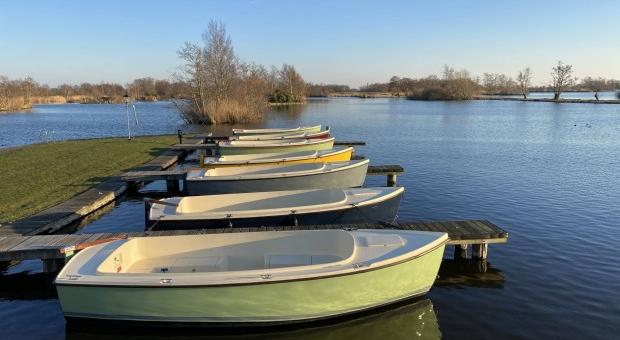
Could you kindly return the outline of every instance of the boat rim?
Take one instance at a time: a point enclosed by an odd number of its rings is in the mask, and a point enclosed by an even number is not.
[[[54,284],[58,286],[79,286],[120,288],[189,288],[212,287],[225,287],[244,286],[285,283],[303,281],[318,280],[359,274],[387,268],[409,262],[422,257],[446,245],[449,240],[448,233],[420,231],[398,230],[391,230],[389,231],[441,234],[442,235],[421,247],[415,249],[399,256],[372,263],[376,265],[358,266],[352,264],[349,268],[345,268],[331,273],[300,276],[291,278],[283,277],[270,278],[265,279],[262,275],[257,277],[254,281],[245,282],[186,284],[163,285],[159,282],[155,283],[147,284],[108,283],[104,284],[100,283],[85,282],[73,281],[69,279],[62,279],[61,276],[64,272],[77,257],[72,258],[65,266],[54,280]],[[359,229],[353,230],[341,229],[348,231],[384,232],[390,229]],[[145,275],[132,275],[132,277],[147,277],[154,274],[149,273]],[[195,273],[180,273],[184,276],[191,275]],[[132,240],[130,239],[113,241],[111,242],[127,241]],[[108,243],[104,243],[93,247],[101,247]],[[237,272],[251,272],[249,271],[231,271],[228,273]],[[428,248],[418,252],[419,249],[428,246]],[[354,238],[356,247],[358,241]]]
[[[317,213],[342,210],[350,208],[359,208],[389,200],[400,195],[405,191],[405,187],[369,187],[360,189],[393,189],[386,194],[356,203],[351,203],[332,205],[316,209],[306,212],[298,212],[299,214],[312,213]],[[230,219],[241,218],[249,218],[256,217],[257,215],[266,217],[271,216],[278,216],[285,212],[297,211],[292,207],[287,207],[287,209],[275,209],[277,208],[268,209],[252,210],[253,214],[248,216],[243,215],[240,217],[236,217],[231,214],[226,214]],[[179,218],[180,215],[172,215],[169,219],[164,215],[159,217],[160,220],[193,220],[188,218]],[[170,202],[177,203],[182,199],[188,197],[173,197],[162,200]],[[195,213],[186,213],[186,217],[190,214],[198,215],[206,213],[202,212],[197,212]],[[308,189],[311,190],[330,190],[328,189]],[[152,219],[149,214],[149,220],[154,221],[154,219]],[[255,193],[246,193],[250,195]],[[228,196],[233,194],[224,194]],[[212,197],[216,195],[208,195]],[[190,198],[195,196],[187,196]],[[225,216],[217,218],[225,218]],[[351,188],[343,190],[350,190]]]
[[[299,126],[295,128],[277,128],[255,129],[232,129],[233,134],[257,134],[276,133],[280,133],[300,131],[312,129],[321,128],[321,124],[310,126]]]
[[[212,170],[224,170],[219,168],[211,169],[196,169],[191,171],[202,173],[196,176],[188,174],[186,181],[195,181],[199,182],[206,181],[225,181],[248,180],[257,180],[279,178],[301,177],[318,175],[328,173],[333,173],[353,169],[367,165],[371,161],[368,159],[356,160],[338,162],[322,163],[322,167],[318,167],[319,163],[292,164],[290,165],[266,165],[263,167],[272,169],[292,167],[303,165],[312,165],[317,166],[316,168],[294,171],[287,171],[284,168],[282,171],[264,174],[246,174],[212,175],[206,174]],[[247,170],[250,171],[261,166],[255,166]]]
[[[215,165],[238,164],[255,164],[277,162],[293,161],[297,160],[314,159],[318,159],[338,155],[344,153],[351,152],[355,151],[353,147],[348,147],[343,149],[325,150],[315,150],[310,154],[299,156],[288,157],[278,158],[252,159],[244,161],[222,161],[216,160],[227,156],[211,157],[206,157],[202,160],[204,165]],[[289,154],[293,154],[291,153],[282,153],[282,155]],[[325,151],[325,154],[320,152]],[[214,159],[213,161],[210,159]]]
[[[320,144],[327,144],[335,141],[335,137],[331,137],[324,139],[301,139],[297,141],[291,142],[283,142],[280,140],[273,140],[251,141],[223,141],[217,142],[217,147],[224,148],[250,148],[273,147],[283,147],[298,146]],[[239,142],[243,143],[247,142],[247,145],[241,144]],[[237,144],[232,144],[229,142],[234,142]]]

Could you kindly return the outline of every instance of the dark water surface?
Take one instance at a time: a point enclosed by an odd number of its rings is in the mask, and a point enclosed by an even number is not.
[[[488,264],[450,260],[448,250],[437,283],[426,300],[356,320],[317,329],[296,331],[265,336],[271,338],[327,337],[332,338],[436,338],[440,334],[446,338],[615,338],[620,331],[620,266],[617,261],[620,234],[620,106],[608,105],[537,103],[493,101],[452,102],[422,102],[391,99],[342,99],[313,100],[307,105],[270,113],[262,126],[274,126],[322,123],[330,126],[338,139],[366,140],[368,145],[358,150],[375,164],[401,164],[408,172],[397,180],[407,190],[398,216],[403,220],[487,219],[510,231],[509,244],[491,245]],[[101,330],[66,330],[54,292],[36,261],[28,261],[8,270],[13,274],[0,278],[0,338],[91,338],[100,336]],[[126,122],[111,113],[117,105],[104,106],[108,113],[98,116],[94,105],[59,105],[36,108],[37,115],[0,116],[0,137],[7,146],[6,130],[14,136],[28,136],[29,131],[41,129],[50,121],[73,132],[55,134],[64,138],[79,138],[113,134],[123,135]],[[140,198],[130,198],[107,208],[106,213],[84,226],[81,232],[143,230],[143,206]],[[141,133],[175,132],[177,125],[188,131],[165,102],[138,106],[139,115],[150,113],[151,121]],[[81,114],[87,117],[84,126],[92,126],[90,120],[98,119],[97,128],[79,134]],[[370,177],[367,185],[383,185],[384,177]],[[31,143],[34,139],[23,137],[20,143]],[[156,189],[161,183],[152,183],[149,189]]]

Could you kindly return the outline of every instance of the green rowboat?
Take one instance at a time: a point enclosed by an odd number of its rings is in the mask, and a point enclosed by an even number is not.
[[[431,288],[438,271],[447,238],[445,233],[392,230],[314,230],[149,237],[120,240],[87,248],[74,256],[59,274],[55,281],[62,310],[66,317],[131,321],[236,324],[274,324],[309,321],[342,315],[381,306],[424,294]]]

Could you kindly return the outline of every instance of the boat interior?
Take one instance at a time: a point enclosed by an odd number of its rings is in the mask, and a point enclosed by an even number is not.
[[[204,164],[227,163],[262,162],[271,162],[288,160],[316,158],[354,151],[352,147],[342,149],[337,149],[314,151],[316,150],[294,152],[253,154],[243,155],[227,155],[216,157],[204,157]]]
[[[413,258],[437,247],[443,246],[448,239],[446,233],[394,230],[356,230],[327,229],[323,230],[280,231],[139,237],[114,241],[90,247],[82,251],[69,262],[58,275],[55,283],[76,284],[151,286],[161,287],[163,283],[174,286],[193,285],[208,285],[256,283],[280,280],[315,278],[331,275],[351,273],[373,267],[378,267]]]
[[[268,146],[277,146],[309,144],[328,143],[334,141],[333,137],[329,138],[323,139],[306,139],[302,138],[298,139],[267,140],[233,140],[218,142],[219,146]]]
[[[271,134],[286,133],[305,132],[309,131],[316,132],[320,131],[322,125],[314,125],[316,126],[303,127],[299,127],[286,129],[278,128],[254,129],[233,129],[233,134]]]
[[[288,177],[314,174],[322,172],[336,171],[363,165],[370,162],[367,158],[366,160],[361,160],[327,163],[299,163],[279,165],[259,165],[248,167],[220,167],[209,169],[200,169],[188,171],[187,181],[196,180],[203,180],[211,178],[216,179],[222,179],[229,177],[232,179],[239,179],[239,176],[248,177],[258,177],[262,178],[275,176],[280,177]]]
[[[352,257],[355,250],[355,241],[351,234],[342,230],[324,230],[308,232],[273,232],[175,236],[172,243],[170,237],[135,238],[121,245],[98,266],[96,274],[134,273],[138,274],[151,273],[185,273],[241,271],[316,265],[344,261]]]

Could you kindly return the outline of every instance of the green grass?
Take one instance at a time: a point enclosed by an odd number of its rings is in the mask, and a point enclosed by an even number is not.
[[[152,159],[176,141],[176,136],[151,136],[147,137],[138,137],[129,142],[126,138],[112,138],[57,142],[32,145],[0,151],[0,222],[11,222],[38,212],[55,205],[105,180],[108,176],[117,175]]]

